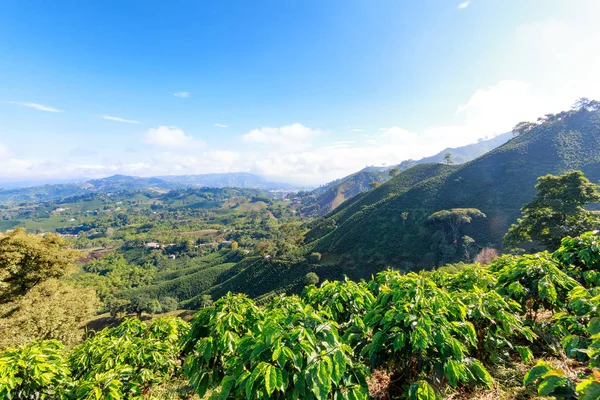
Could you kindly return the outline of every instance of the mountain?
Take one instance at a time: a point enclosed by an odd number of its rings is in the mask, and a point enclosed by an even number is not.
[[[158,176],[157,178],[165,181],[174,183],[188,187],[213,187],[218,188],[227,187],[250,188],[256,188],[270,190],[290,190],[295,188],[294,186],[284,183],[271,182],[258,175],[245,172],[239,172],[235,173],[220,173],[193,175],[169,176]]]
[[[350,254],[361,259],[378,260],[381,265],[394,265],[406,268],[424,267],[447,261],[460,260],[461,249],[454,246],[438,233],[438,228],[427,223],[427,217],[436,211],[454,208],[477,208],[487,215],[464,226],[462,234],[472,237],[479,246],[501,247],[503,237],[509,227],[520,215],[520,208],[534,197],[537,177],[547,174],[558,174],[580,168],[592,182],[600,182],[600,111],[583,109],[545,116],[528,131],[474,160],[462,165],[429,173],[433,176],[410,186],[395,183],[406,180],[410,185],[415,179],[406,179],[410,175],[415,175],[422,166],[415,166],[378,188],[357,197],[314,224],[306,239],[314,250],[331,256],[335,255]]]
[[[23,188],[0,190],[0,204],[5,203],[35,202],[54,201],[90,193],[100,193],[130,191],[140,191],[145,190],[166,191],[183,187],[180,185],[155,178],[144,178],[121,175],[116,175],[107,178],[91,180],[85,182],[65,184],[46,185]]]
[[[226,187],[247,188],[271,190],[291,190],[292,186],[284,183],[277,183],[269,182],[260,176],[248,173],[224,173],[220,174],[210,174],[154,177],[146,178],[122,175],[116,175],[106,178],[90,180],[84,182],[63,184],[46,185],[6,189],[0,189],[0,204],[7,203],[34,202],[54,201],[90,193],[100,193],[134,191],[166,191],[185,188],[202,187],[222,188]]]
[[[388,171],[396,167],[400,172],[419,164],[436,163],[443,162],[446,154],[450,152],[454,163],[461,164],[472,160],[505,143],[511,138],[512,133],[508,132],[487,140],[481,140],[477,143],[455,148],[448,148],[432,156],[417,160],[406,160],[395,166],[387,167],[377,167],[371,166],[348,176],[331,182],[312,191],[309,196],[304,196],[301,211],[302,215],[321,216],[335,209],[346,200],[358,194],[369,190],[372,182],[384,183],[391,178]]]
[[[499,135],[491,139],[481,140],[476,143],[456,148],[447,148],[433,156],[423,158],[419,160],[410,160],[404,161],[398,165],[396,167],[403,171],[417,164],[432,163],[441,163],[445,161],[444,158],[447,153],[452,154],[452,159],[455,164],[462,164],[472,160],[504,144],[510,140],[513,134],[512,132],[508,132]]]

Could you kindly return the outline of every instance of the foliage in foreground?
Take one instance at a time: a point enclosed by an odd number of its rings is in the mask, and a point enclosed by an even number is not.
[[[170,379],[176,372],[179,366],[179,340],[189,327],[181,319],[168,317],[156,320],[148,325],[136,319],[127,320],[116,328],[105,329],[75,348],[69,355],[63,345],[54,340],[33,342],[19,348],[6,351],[0,358],[0,398],[16,399],[104,399],[139,398],[143,392],[153,384]]]
[[[154,387],[186,377],[197,395],[221,399],[366,399],[369,395],[369,366],[390,373],[389,396],[407,399],[437,399],[456,390],[467,393],[477,387],[490,388],[494,381],[487,369],[491,362],[509,365],[519,357],[526,363],[532,362],[536,355],[553,350],[536,339],[537,335],[551,335],[562,344],[564,353],[589,366],[590,370],[576,379],[546,361],[539,361],[524,378],[524,385],[536,385],[540,395],[574,399],[597,399],[600,388],[600,308],[600,291],[596,285],[596,275],[600,269],[600,257],[597,233],[587,233],[578,238],[565,238],[557,252],[518,257],[506,256],[493,260],[490,265],[455,265],[433,272],[402,274],[396,271],[381,272],[369,282],[324,282],[320,287],[308,286],[302,296],[282,296],[261,307],[246,296],[229,294],[198,312],[190,327],[177,318],[159,319],[148,325],[137,320],[128,320],[118,327],[102,331],[68,352],[56,341],[35,342],[6,352],[0,357],[0,397],[20,399],[69,399],[74,398],[107,399],[140,398]],[[540,314],[551,321],[539,321]]]

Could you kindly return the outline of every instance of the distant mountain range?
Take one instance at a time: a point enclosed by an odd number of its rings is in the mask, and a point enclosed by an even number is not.
[[[190,175],[161,176],[146,178],[122,175],[115,175],[107,178],[88,180],[83,182],[57,181],[51,184],[34,185],[35,182],[12,182],[0,183],[0,204],[7,203],[54,201],[90,193],[152,190],[157,191],[166,191],[176,189],[200,187],[222,188],[227,187],[290,191],[303,188],[289,184],[270,181],[256,174],[245,172],[235,172],[233,173],[221,173]],[[361,171],[318,188],[311,193],[317,199],[305,206],[302,212],[306,215],[322,215],[332,210],[348,198],[365,191],[373,181],[384,182],[389,179],[388,170],[394,167],[367,167]],[[447,152],[451,152],[456,163],[465,162],[508,140],[509,133],[491,139],[454,149],[447,149],[431,157],[416,161],[412,160],[404,161],[397,166],[400,170],[404,170],[416,164],[441,161]]]
[[[105,178],[76,183],[50,184],[38,186],[19,188],[0,189],[0,204],[8,203],[55,201],[89,193],[101,193],[131,191],[167,191],[175,189],[202,187],[222,188],[227,187],[273,190],[292,190],[293,186],[283,183],[270,182],[255,174],[242,172],[238,173],[207,174],[178,176],[167,176],[146,178],[121,175],[116,175]]]
[[[453,163],[460,164],[470,161],[507,142],[512,137],[512,133],[508,132],[487,140],[482,140],[476,143],[456,148],[448,148],[432,156],[417,160],[406,160],[395,166],[381,167],[369,166],[360,171],[322,186],[312,191],[310,197],[305,197],[301,211],[304,215],[321,216],[333,210],[348,199],[358,194],[369,190],[372,182],[384,183],[390,179],[389,171],[395,167],[401,172],[419,164],[436,163],[442,163],[447,152],[451,154]]]
[[[460,249],[445,242],[446,238],[437,234],[438,228],[428,223],[427,217],[436,211],[455,208],[477,208],[486,214],[487,218],[479,218],[464,226],[462,234],[473,238],[478,245],[501,248],[503,236],[520,215],[520,208],[534,197],[537,178],[547,174],[558,174],[573,170],[581,170],[593,182],[600,183],[600,111],[583,108],[546,116],[528,130],[499,147],[463,165],[424,164],[415,166],[401,173],[376,189],[360,194],[345,202],[313,225],[306,238],[314,250],[328,255],[353,255],[364,261],[359,265],[366,265],[365,259],[384,265],[395,265],[406,269],[419,268],[461,259]],[[364,271],[368,275],[374,271]]]

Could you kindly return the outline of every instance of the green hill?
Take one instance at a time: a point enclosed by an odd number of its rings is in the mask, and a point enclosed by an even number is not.
[[[508,227],[519,217],[521,206],[533,198],[537,178],[548,173],[556,174],[580,168],[591,181],[600,181],[600,111],[583,109],[547,116],[531,129],[496,149],[466,164],[418,183],[407,190],[403,184],[396,188],[386,185],[360,196],[347,206],[335,211],[319,222],[307,236],[313,248],[323,253],[338,254],[351,254],[364,257],[376,255],[390,264],[412,268],[448,261],[448,254],[440,254],[440,236],[435,237],[436,228],[427,223],[427,217],[436,211],[454,208],[479,208],[488,218],[476,220],[464,227],[463,234],[470,236],[481,246],[492,245],[499,248]],[[404,222],[400,215],[408,211],[408,217]],[[458,254],[450,255],[453,260],[460,258]]]
[[[390,179],[389,170],[396,168],[401,172],[420,164],[443,163],[445,154],[450,153],[454,162],[458,164],[467,162],[507,142],[513,133],[506,133],[487,140],[481,140],[477,143],[455,148],[448,148],[432,156],[417,160],[406,160],[395,166],[387,167],[367,167],[360,171],[329,183],[312,191],[310,196],[303,199],[302,215],[321,216],[334,210],[347,200],[361,193],[368,191],[372,182],[384,183]]]

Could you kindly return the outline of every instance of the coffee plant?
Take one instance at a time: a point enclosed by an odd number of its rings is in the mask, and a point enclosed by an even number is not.
[[[490,387],[492,382],[491,376],[480,361],[469,356],[473,350],[477,348],[477,334],[472,323],[467,320],[467,308],[458,297],[437,286],[431,279],[415,274],[402,275],[397,272],[390,271],[379,274],[369,285],[377,295],[373,309],[365,318],[365,322],[373,331],[373,338],[363,351],[368,356],[373,367],[384,367],[393,371],[395,379],[406,389],[409,397],[420,391],[431,392],[431,382],[437,386],[447,382],[452,388],[460,384],[476,384]]]
[[[72,350],[69,358],[73,378],[79,382],[76,388],[77,397],[82,397],[104,393],[106,398],[118,398],[117,394],[127,397],[138,396],[151,385],[167,380],[177,372],[179,364],[179,338],[187,333],[188,325],[180,319],[168,318],[157,319],[148,325],[136,319],[129,319],[115,328],[105,329]]]
[[[222,301],[216,302],[213,309],[201,312],[194,321],[189,341],[195,342],[194,351],[187,359],[185,371],[197,393],[202,397],[210,387],[223,399],[228,397],[251,399],[265,398],[322,399],[333,397],[343,399],[366,399],[368,395],[366,384],[367,371],[363,365],[353,360],[353,349],[342,341],[338,333],[337,323],[323,316],[319,312],[296,297],[285,297],[277,298],[261,311],[254,314],[254,319],[241,330],[238,324],[227,324],[227,329],[221,329],[220,324],[212,324],[213,319],[226,314],[232,300],[243,300],[238,296],[229,295]],[[204,332],[205,336],[194,337],[195,332]]]
[[[33,342],[16,349],[10,349],[0,356],[0,399],[66,399],[72,383],[69,366],[64,353],[64,346],[55,340]]]
[[[527,313],[528,318],[536,321],[538,312],[543,309],[545,310],[558,311],[565,305],[569,292],[579,284],[561,270],[558,264],[552,259],[548,253],[540,253],[533,255],[525,255],[505,264],[497,274],[498,280],[497,284],[499,293],[508,297],[520,304],[523,311]]]

